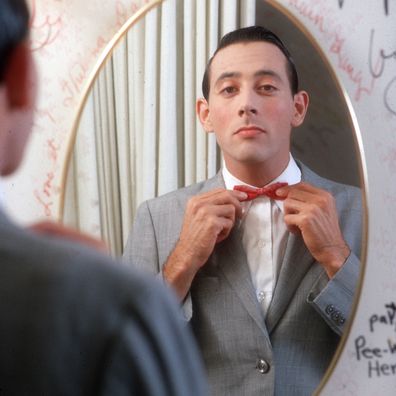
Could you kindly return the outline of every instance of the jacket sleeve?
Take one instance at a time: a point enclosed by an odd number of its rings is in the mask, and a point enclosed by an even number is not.
[[[343,333],[345,325],[351,314],[353,304],[357,298],[356,293],[361,270],[361,264],[360,260],[362,244],[363,214],[361,195],[361,190],[344,185],[342,197],[337,204],[340,226],[344,238],[352,251],[346,261],[340,269],[330,281],[324,271],[315,284],[308,297],[308,300],[335,332],[340,335]]]
[[[138,209],[135,219],[124,250],[122,261],[129,266],[148,272],[154,275],[159,273],[160,269],[156,237],[152,219],[147,202],[143,202]]]
[[[142,203],[138,209],[132,229],[125,247],[122,261],[126,264],[152,274],[156,276],[159,281],[167,285],[162,276],[162,268],[164,264],[160,262],[158,248],[158,241],[156,235],[153,218],[147,201]],[[192,303],[190,294],[189,292],[182,304],[183,314],[186,320],[190,320],[192,316]]]
[[[328,324],[337,334],[342,335],[346,321],[350,317],[351,309],[353,304],[360,271],[360,261],[352,251],[351,254],[341,268],[331,280],[328,280],[327,275],[324,271],[310,292],[308,298],[308,303],[312,304],[314,308],[324,319]],[[321,286],[327,284],[323,287]]]

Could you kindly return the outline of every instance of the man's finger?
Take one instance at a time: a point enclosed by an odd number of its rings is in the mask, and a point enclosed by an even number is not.
[[[206,193],[202,195],[194,197],[190,200],[190,206],[193,212],[198,210],[203,207],[208,207],[212,205],[214,206],[233,205],[236,211],[237,217],[242,217],[242,207],[240,201],[246,198],[246,193],[245,193],[222,189],[208,194]]]
[[[304,199],[301,197],[306,197],[305,199],[310,196],[309,194],[313,195],[322,194],[324,190],[315,187],[309,184],[310,183],[301,182],[296,184],[283,187],[276,190],[276,194],[284,198],[291,196],[295,198],[300,196],[302,201]]]

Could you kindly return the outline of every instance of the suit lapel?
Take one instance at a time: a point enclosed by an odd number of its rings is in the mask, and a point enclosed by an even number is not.
[[[235,226],[228,238],[220,244],[219,244],[214,253],[213,260],[225,277],[233,290],[238,296],[244,307],[263,332],[267,334],[264,321],[254,290],[249,269],[247,263],[247,259],[242,244],[242,237],[239,230]]]
[[[266,322],[268,331],[271,332],[288,306],[303,278],[310,267],[314,263],[314,259],[306,247],[300,235],[296,235],[290,233],[284,257],[277,282],[274,291],[273,298],[268,310],[266,317]]]
[[[214,189],[221,188],[225,188],[225,185],[224,180],[222,176],[221,169],[216,175],[209,179],[205,181],[201,191],[201,193],[204,193]]]
[[[274,291],[273,297],[266,316],[266,323],[269,334],[272,331],[287,308],[301,282],[309,268],[315,261],[311,254],[308,250],[301,236],[290,233],[289,235],[285,253],[277,282]],[[298,162],[302,172],[302,180],[310,182],[311,176],[308,169]]]

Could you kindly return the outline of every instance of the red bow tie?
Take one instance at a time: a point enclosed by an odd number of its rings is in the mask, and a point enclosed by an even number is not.
[[[281,200],[285,199],[276,195],[276,190],[289,184],[285,182],[277,182],[262,188],[254,188],[244,185],[238,185],[234,186],[234,190],[241,191],[247,193],[248,197],[244,201],[249,201],[254,199],[260,196],[266,196],[272,199],[277,200]]]

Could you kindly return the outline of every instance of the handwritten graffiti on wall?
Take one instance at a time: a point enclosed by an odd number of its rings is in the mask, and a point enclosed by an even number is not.
[[[375,50],[374,41],[375,35],[375,31],[376,30],[372,29],[370,34],[369,55],[369,66],[371,75],[376,79],[382,77],[386,65],[391,63],[392,61],[396,61],[396,49],[392,51],[386,51],[382,48],[376,51]],[[394,99],[396,96],[396,75],[391,78],[391,79],[386,85],[383,96],[385,106],[392,114],[396,115],[396,100]],[[377,60],[375,63],[373,60],[375,52],[377,52]]]
[[[377,81],[382,77],[385,67],[385,65],[396,59],[396,50],[386,50],[382,48],[375,47],[374,37],[375,33],[374,28],[371,32],[370,43],[368,47],[369,65],[369,70],[366,70],[366,65],[358,65],[354,64],[349,54],[347,36],[333,18],[327,15],[328,10],[324,7],[317,7],[316,3],[308,4],[310,3],[298,0],[290,0],[289,5],[295,9],[299,14],[314,24],[327,43],[329,52],[337,56],[338,68],[344,72],[355,87],[354,101],[359,102],[363,94],[368,95],[372,94]],[[385,107],[392,115],[396,115],[396,75],[384,86],[383,98]]]
[[[85,85],[95,63],[102,53],[110,39],[121,27],[141,6],[142,2],[118,0],[114,2],[109,2],[109,8],[114,15],[114,21],[103,32],[100,28],[96,37],[91,43],[73,43],[71,56],[63,61],[66,68],[61,74],[56,66],[62,58],[65,46],[69,45],[69,37],[73,37],[73,33],[78,32],[79,37],[83,35],[83,29],[81,24],[71,24],[72,13],[59,2],[59,7],[54,5],[50,7],[43,2],[36,0],[30,0],[30,47],[39,65],[45,65],[45,72],[40,75],[41,91],[42,100],[37,104],[34,128],[35,133],[40,136],[40,149],[44,154],[45,166],[35,182],[35,186],[31,192],[42,214],[47,217],[55,217],[58,211],[56,203],[60,191],[59,180],[59,172],[62,168],[63,150],[71,125]]]
[[[368,378],[374,378],[393,375],[396,375],[396,342],[395,338],[396,330],[396,306],[395,302],[384,303],[384,311],[374,313],[369,317],[368,322],[369,333],[374,333],[381,330],[387,332],[389,335],[385,341],[378,339],[377,343],[374,341],[369,342],[368,337],[364,334],[360,334],[355,338],[354,345],[356,360],[367,364],[367,374]]]
[[[389,15],[389,0],[383,0],[383,6],[385,15]],[[338,0],[338,4],[340,9],[342,9],[345,2],[345,0]]]
[[[53,44],[59,35],[63,27],[63,23],[61,15],[42,15],[37,11],[36,0],[31,0],[31,15],[29,25],[30,25],[31,35],[30,45],[32,52],[39,51],[52,44]]]

